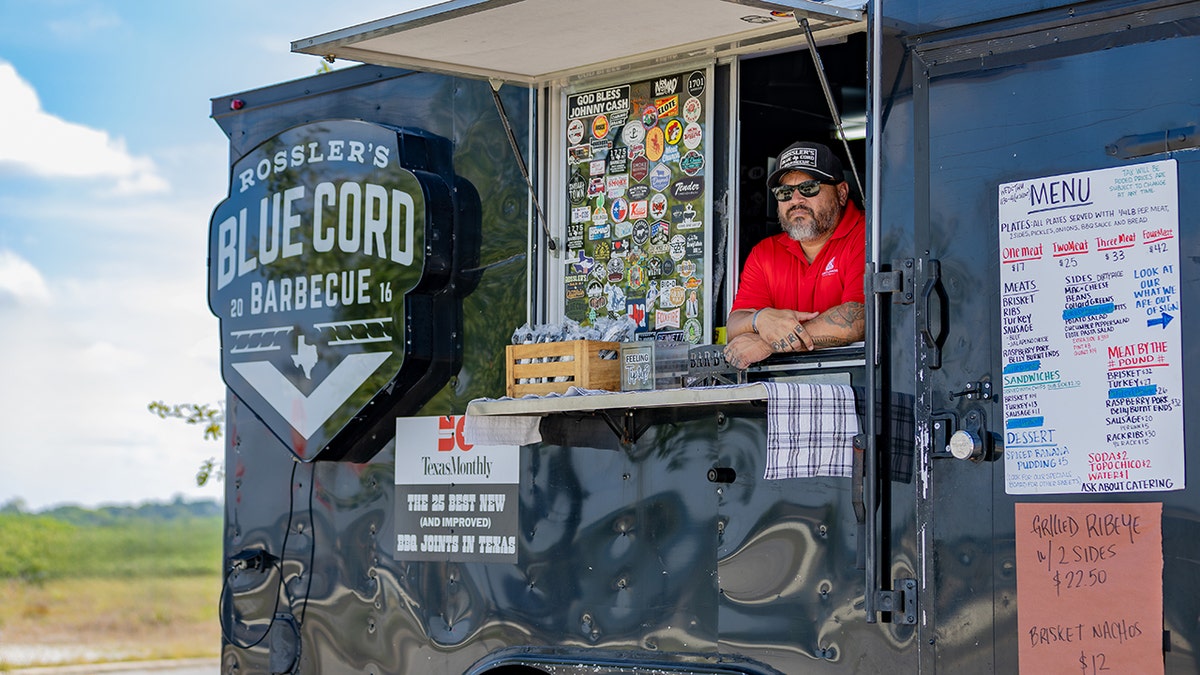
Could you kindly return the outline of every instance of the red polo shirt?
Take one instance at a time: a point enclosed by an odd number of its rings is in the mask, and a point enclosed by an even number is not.
[[[771,308],[821,312],[845,302],[864,302],[865,237],[865,222],[863,213],[849,200],[843,215],[834,232],[811,264],[807,260],[800,245],[785,232],[770,237],[758,243],[749,254],[741,275],[741,280],[731,310]]]

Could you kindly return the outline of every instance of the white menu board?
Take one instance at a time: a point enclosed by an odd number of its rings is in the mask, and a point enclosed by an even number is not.
[[[1185,488],[1180,313],[1177,167],[1174,159],[1114,168],[1025,180],[999,185],[1000,324],[1002,333],[1005,477],[1008,494],[1097,493],[1176,490]]]

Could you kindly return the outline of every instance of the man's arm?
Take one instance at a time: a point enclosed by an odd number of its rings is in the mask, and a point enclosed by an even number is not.
[[[846,345],[863,340],[865,331],[865,305],[859,302],[846,302],[829,309],[803,324],[804,331],[812,341],[805,341],[809,349],[816,349]]]
[[[848,302],[820,314],[771,308],[734,310],[727,319],[727,345],[724,351],[726,360],[736,368],[744,368],[775,353],[809,351],[817,348],[847,344],[862,339],[864,320],[862,303]]]

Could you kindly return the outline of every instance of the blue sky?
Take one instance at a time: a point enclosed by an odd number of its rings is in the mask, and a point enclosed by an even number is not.
[[[210,118],[210,98],[315,74],[321,63],[315,57],[289,53],[291,41],[435,3],[429,1],[301,0],[271,3],[238,1],[166,2],[147,0],[0,0],[0,505],[18,497],[32,510],[63,503],[93,505],[188,497],[220,497],[223,487],[195,487],[194,474],[204,458],[223,455],[223,445],[204,440],[199,429],[152,416],[145,407],[150,401],[218,403],[223,400],[217,328],[206,301],[208,218],[228,190],[228,151],[224,135]]]

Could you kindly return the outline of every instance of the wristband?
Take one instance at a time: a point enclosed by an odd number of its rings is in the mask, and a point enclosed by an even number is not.
[[[760,308],[753,313],[752,320],[752,331],[756,334],[760,333],[757,328],[757,316],[766,308]]]

